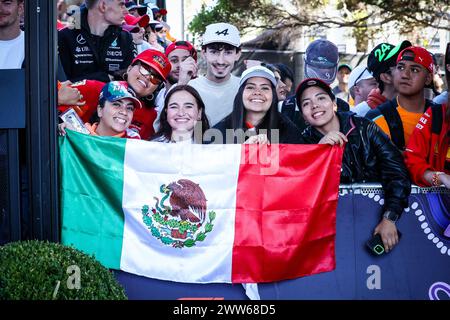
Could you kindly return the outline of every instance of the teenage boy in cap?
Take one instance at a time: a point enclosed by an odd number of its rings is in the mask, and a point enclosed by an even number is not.
[[[349,92],[355,104],[351,111],[361,116],[365,116],[367,112],[371,110],[371,109],[367,103],[367,99],[370,92],[379,86],[377,82],[370,71],[363,64],[354,68],[351,73],[349,79],[348,84],[349,88]]]
[[[127,83],[123,81],[113,81],[104,85],[98,97],[97,115],[99,120],[93,123],[86,122],[85,126],[89,131],[91,135],[104,136],[111,136],[123,138],[141,139],[136,132],[129,129],[135,110],[142,108],[140,101],[135,96],[133,92],[129,88]],[[61,135],[66,135],[65,128],[71,129],[72,128],[65,123],[63,123],[58,126]]]
[[[368,70],[371,72],[378,83],[378,88],[372,91],[369,95],[367,101],[371,109],[375,108],[388,100],[391,100],[398,94],[394,86],[392,73],[395,69],[397,58],[400,52],[404,49],[412,45],[409,41],[405,40],[396,46],[388,43],[382,43],[376,46],[370,53],[368,57],[367,64]]]
[[[417,124],[411,136],[405,152],[405,162],[410,172],[411,178],[416,185],[428,187],[428,186],[437,187],[443,185],[450,190],[450,102],[447,96],[447,100],[428,109],[423,115]],[[447,80],[449,80],[450,70],[450,44],[448,42],[445,59]],[[446,230],[445,235],[450,237],[450,224]]]
[[[239,87],[239,78],[231,74],[235,64],[239,59],[241,54],[240,43],[240,37],[238,29],[233,25],[226,23],[215,23],[207,26],[203,35],[202,50],[202,55],[207,64],[206,76],[201,76],[187,83],[198,91],[205,104],[207,116],[211,126],[213,126],[232,112],[234,99]]]
[[[191,79],[196,78],[198,69],[197,62],[197,51],[191,43],[187,41],[177,41],[172,43],[166,48],[165,53],[171,64],[171,70],[165,83],[165,87],[160,90],[156,98],[156,111],[158,112],[158,116],[154,123],[155,131],[159,130],[159,116],[164,107],[164,102],[166,94],[175,84],[180,85],[186,85]]]
[[[368,112],[366,117],[374,121],[391,139],[400,150],[404,150],[415,127],[425,110],[433,105],[432,101],[424,99],[424,89],[426,85],[431,83],[433,75],[433,70],[434,66],[432,57],[428,51],[421,47],[411,46],[401,51],[397,58],[397,64],[393,72],[394,87],[398,93],[395,98],[382,104],[375,109]]]
[[[61,62],[68,79],[73,82],[85,79],[89,79],[107,82],[112,80],[115,72],[126,69],[134,57],[132,36],[127,32],[122,30],[121,26],[127,13],[124,2],[120,0],[86,0],[85,5],[80,8],[81,29],[75,29],[65,28],[58,32],[58,49]]]
[[[337,46],[333,43],[324,39],[317,39],[310,43],[307,48],[305,53],[304,76],[306,78],[316,78],[320,79],[329,85],[335,81],[339,60],[339,54]],[[300,115],[295,95],[285,100],[280,111],[294,122],[302,132],[307,126],[302,116]],[[337,98],[336,100],[338,111],[349,111],[349,104],[341,98]]]
[[[374,229],[373,234],[380,234],[386,252],[390,251],[400,241],[395,223],[408,205],[408,199],[411,189],[411,183],[401,154],[384,133],[372,122],[365,118],[357,116],[351,112],[335,112],[337,107],[334,95],[328,85],[319,79],[305,79],[296,90],[297,100],[302,115],[309,125],[301,134],[307,143],[324,143],[344,146],[341,174],[341,183],[354,183],[381,182],[385,196],[385,201],[379,223]]]

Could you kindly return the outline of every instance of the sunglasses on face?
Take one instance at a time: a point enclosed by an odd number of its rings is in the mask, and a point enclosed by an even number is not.
[[[139,64],[138,67],[140,74],[146,78],[148,78],[151,83],[155,85],[159,85],[163,80],[158,76],[150,70],[146,68],[143,64]]]

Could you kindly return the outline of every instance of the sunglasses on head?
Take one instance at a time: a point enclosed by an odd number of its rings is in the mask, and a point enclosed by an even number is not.
[[[138,64],[138,69],[141,75],[149,79],[150,82],[155,85],[160,85],[163,80],[148,67],[141,63]]]

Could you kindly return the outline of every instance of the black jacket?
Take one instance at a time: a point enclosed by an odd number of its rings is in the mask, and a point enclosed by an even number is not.
[[[83,6],[80,12],[81,29],[73,29],[65,28],[58,32],[58,46],[59,54],[64,71],[68,79],[73,82],[85,79],[95,80],[107,82],[111,81],[108,75],[114,75],[114,72],[125,69],[130,65],[134,57],[133,48],[133,43],[131,34],[125,31],[119,26],[109,26],[105,31],[104,35],[100,37],[91,34],[87,19],[88,10]]]
[[[277,128],[279,129],[279,144],[301,144],[305,143],[300,131],[288,118],[281,114],[280,115]],[[231,120],[231,116],[229,115],[214,126],[213,128],[221,132],[221,136],[225,138],[227,134],[227,130],[232,128]],[[219,141],[220,139],[209,139],[205,140],[215,144],[219,144],[226,143],[223,141]],[[238,143],[237,139],[227,139],[228,143]],[[247,132],[248,136],[252,135]]]
[[[296,108],[296,96],[294,95],[287,98],[283,103],[281,109],[281,113],[291,120],[302,132],[307,127],[307,123],[304,120],[302,115]],[[350,108],[348,103],[340,98],[336,98],[337,110],[342,112],[349,111]]]
[[[376,108],[368,111],[365,117],[373,121],[378,117],[383,116],[389,128],[390,137],[393,142],[400,150],[404,151],[405,147],[406,147],[405,140],[404,130],[402,120],[398,111],[398,106],[397,97],[387,101],[380,105]],[[433,101],[426,99],[423,111],[424,112],[429,108],[437,105]]]
[[[340,132],[347,134],[348,142],[345,147],[342,164],[341,177],[341,183],[352,183],[381,182],[385,196],[385,210],[390,210],[400,215],[408,205],[408,198],[411,191],[411,184],[408,172],[403,160],[402,154],[389,138],[376,124],[369,120],[358,116],[351,112],[337,112],[340,123]],[[318,143],[323,136],[320,132],[308,125],[302,134],[305,139],[309,143]]]

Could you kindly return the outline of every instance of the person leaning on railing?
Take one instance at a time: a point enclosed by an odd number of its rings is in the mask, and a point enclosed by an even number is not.
[[[390,251],[399,241],[399,234],[395,223],[408,204],[408,198],[411,191],[411,183],[401,153],[390,140],[388,136],[374,123],[351,112],[336,112],[337,107],[335,97],[328,84],[319,79],[308,78],[304,80],[298,87],[296,91],[296,100],[300,111],[305,121],[310,124],[302,133],[303,138],[309,143],[324,143],[344,146],[341,175],[341,183],[354,183],[381,182],[385,198],[381,220],[372,232],[381,236],[386,252]]]
[[[433,186],[435,187],[443,185],[450,189],[450,99],[448,96],[442,105],[436,105],[428,108],[419,121],[415,128],[405,151],[405,161],[414,183],[420,186]],[[450,41],[447,45],[445,57],[445,66],[447,83],[450,83]]]
[[[449,143],[450,137],[450,109],[447,104],[433,106],[427,110],[419,121],[412,135],[405,151],[405,161],[413,181],[416,185],[430,187],[428,186],[437,187],[443,185],[450,190],[450,147]]]

